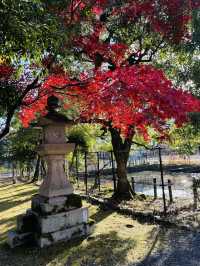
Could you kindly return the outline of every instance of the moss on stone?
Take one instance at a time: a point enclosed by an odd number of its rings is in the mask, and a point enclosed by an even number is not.
[[[66,204],[68,207],[72,207],[81,208],[82,206],[82,200],[80,195],[76,194],[71,194],[70,196],[69,194]]]

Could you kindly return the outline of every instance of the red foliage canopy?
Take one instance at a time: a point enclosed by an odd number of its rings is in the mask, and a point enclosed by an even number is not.
[[[172,83],[166,78],[161,70],[158,70],[149,65],[136,66],[134,65],[121,68],[117,68],[113,71],[109,71],[104,73],[99,72],[91,82],[87,85],[86,89],[79,89],[78,91],[81,101],[81,115],[87,119],[108,121],[114,127],[120,129],[122,133],[127,136],[132,130],[136,130],[145,135],[147,134],[147,127],[150,126],[161,132],[166,128],[166,123],[169,119],[173,119],[179,126],[187,120],[187,113],[190,112],[200,111],[200,102],[190,95],[189,93],[174,89]]]
[[[151,29],[160,33],[170,39],[174,42],[179,42],[187,33],[187,24],[191,17],[191,10],[200,6],[199,0],[134,0],[130,0],[122,1],[119,5],[119,1],[113,0],[112,1],[106,0],[72,0],[66,8],[66,9],[57,12],[62,18],[65,22],[66,25],[79,22],[79,21],[88,20],[88,16],[84,16],[84,14],[92,13],[95,15],[100,17],[101,15],[106,13],[110,17],[115,17],[120,18],[121,22],[127,24],[130,22],[137,22],[138,18],[144,17],[148,21],[151,26]]]
[[[22,120],[25,126],[34,118],[36,112],[44,112],[48,95],[53,94],[59,97],[61,100],[67,97],[68,101],[68,107],[78,103],[82,119],[89,121],[99,122],[106,126],[111,126],[119,129],[123,135],[127,136],[136,131],[142,133],[144,137],[147,137],[147,128],[150,126],[154,128],[159,132],[163,132],[169,119],[173,119],[178,127],[188,120],[188,112],[200,111],[200,102],[188,93],[179,89],[175,89],[170,81],[165,76],[161,70],[158,70],[149,65],[144,65],[138,66],[134,65],[132,66],[120,67],[112,71],[102,72],[98,71],[92,79],[85,80],[85,84],[80,87],[75,81],[71,82],[67,76],[63,76],[55,75],[50,77],[43,85],[43,90],[44,96],[41,95],[40,101],[37,101],[29,107],[22,110],[21,115]],[[54,91],[54,86],[62,88],[64,95]],[[71,83],[70,89],[65,90],[65,85]]]
[[[53,74],[49,76],[42,86],[38,96],[39,100],[30,104],[30,95],[25,98],[25,102],[29,102],[29,106],[21,110],[21,118],[25,126],[35,117],[35,113],[39,112],[45,113],[45,107],[48,95],[55,94],[61,98],[67,98],[69,104],[79,103],[81,117],[87,120],[91,120],[101,122],[105,125],[114,127],[119,129],[124,135],[128,136],[137,130],[146,136],[148,126],[154,127],[157,131],[162,132],[166,127],[166,123],[169,119],[173,119],[178,126],[182,125],[187,119],[187,112],[200,111],[200,106],[199,101],[194,98],[190,94],[179,89],[175,89],[172,84],[165,76],[163,72],[150,65],[142,65],[140,59],[147,54],[147,51],[138,50],[136,55],[138,59],[135,65],[130,65],[127,56],[130,52],[130,47],[123,43],[115,42],[105,42],[101,40],[100,36],[103,31],[107,29],[106,18],[102,19],[102,14],[107,17],[116,19],[125,25],[137,23],[141,16],[152,32],[156,32],[161,35],[161,38],[176,43],[178,43],[188,37],[187,25],[193,8],[200,6],[199,1],[191,0],[134,0],[136,1],[128,0],[119,6],[115,0],[111,1],[101,0],[96,1],[92,0],[75,0],[70,2],[66,9],[61,11],[56,11],[67,25],[87,20],[93,25],[93,30],[88,35],[76,36],[73,41],[73,45],[77,48],[82,50],[94,63],[93,75],[88,77],[82,74],[78,81],[71,81],[67,74]],[[112,70],[102,70],[101,66],[103,62],[108,62],[114,65]],[[84,15],[90,13],[90,16]]]

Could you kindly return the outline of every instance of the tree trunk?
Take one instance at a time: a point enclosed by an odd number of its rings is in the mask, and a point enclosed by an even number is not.
[[[123,140],[120,135],[119,131],[117,129],[111,128],[110,128],[113,150],[115,156],[117,168],[117,188],[114,194],[114,197],[118,199],[132,199],[134,195],[134,192],[133,192],[130,184],[127,177],[127,163],[129,156],[132,140],[132,136],[129,138]]]
[[[14,162],[12,164],[12,176],[13,184],[16,184],[17,182],[15,175],[15,170],[16,166]]]
[[[45,166],[45,162],[43,158],[41,160],[40,172],[41,170],[41,180],[42,180],[46,177],[47,171]]]
[[[30,182],[30,183],[34,183],[34,182],[38,181],[39,177],[40,169],[41,159],[39,155],[37,158],[37,160],[35,168],[34,175],[31,181]]]
[[[116,160],[117,168],[117,178],[118,176],[117,183],[117,188],[115,193],[117,197],[121,198],[122,199],[129,199],[133,197],[133,196],[129,182],[127,178],[127,172],[126,165],[119,157],[119,160]],[[120,157],[122,156],[117,156]]]

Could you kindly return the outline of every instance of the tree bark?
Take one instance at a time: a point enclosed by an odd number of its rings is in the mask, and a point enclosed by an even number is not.
[[[34,175],[31,181],[30,182],[30,183],[34,183],[34,182],[38,181],[39,177],[40,168],[41,160],[40,155],[39,157],[38,155],[36,164],[35,168]]]
[[[12,176],[13,184],[16,184],[17,182],[15,175],[15,170],[16,166],[14,162],[12,164]]]
[[[120,137],[120,132],[116,129],[112,128],[108,129],[110,130],[112,142],[113,151],[115,156],[117,168],[117,188],[114,194],[114,197],[118,199],[124,199],[128,200],[133,198],[134,194],[134,192],[133,192],[130,184],[127,177],[127,163],[129,156],[130,151],[132,142],[132,136],[123,140],[121,136]]]
[[[16,110],[12,109],[7,113],[5,124],[6,125],[2,127],[0,131],[0,140],[4,138],[9,132],[10,131],[10,127],[11,121],[14,115],[15,111]]]

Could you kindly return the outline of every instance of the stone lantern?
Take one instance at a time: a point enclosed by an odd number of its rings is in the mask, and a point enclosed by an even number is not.
[[[43,158],[46,163],[47,169],[45,178],[39,189],[39,193],[32,198],[31,210],[27,210],[26,214],[19,216],[17,220],[17,229],[15,232],[11,231],[8,235],[8,244],[12,247],[22,244],[29,241],[34,241],[41,247],[51,245],[59,241],[66,240],[77,237],[86,236],[91,232],[91,223],[88,222],[88,209],[82,206],[82,202],[80,196],[73,193],[73,188],[64,170],[65,162],[65,157],[69,152],[73,151],[75,145],[71,143],[67,143],[65,137],[65,127],[69,128],[75,123],[55,110],[58,108],[58,100],[54,95],[48,98],[47,108],[48,114],[40,119],[37,125],[43,128],[43,141],[38,150],[39,155]]]
[[[58,106],[58,100],[55,96],[48,97],[48,104],[47,108],[49,113],[44,117],[39,120],[38,125],[43,128],[43,136],[44,134],[43,144],[40,145],[38,152],[41,157],[43,157],[46,162],[47,166],[47,174],[45,179],[39,190],[39,195],[50,198],[58,196],[69,195],[73,193],[73,188],[66,176],[64,169],[65,163],[65,156],[70,152],[74,150],[74,144],[70,143],[66,143],[65,134],[65,129],[66,127],[70,128],[75,123],[63,115],[55,111]]]

